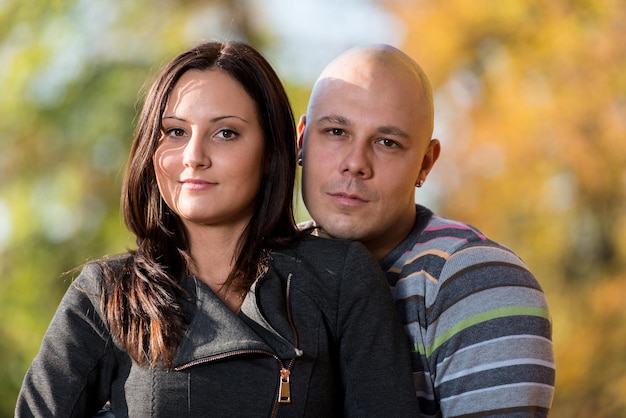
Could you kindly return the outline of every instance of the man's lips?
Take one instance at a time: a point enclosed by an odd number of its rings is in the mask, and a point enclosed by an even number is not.
[[[363,204],[370,201],[364,197],[360,195],[351,193],[343,192],[330,192],[328,194],[332,200],[339,204],[344,205],[349,205],[351,206]]]

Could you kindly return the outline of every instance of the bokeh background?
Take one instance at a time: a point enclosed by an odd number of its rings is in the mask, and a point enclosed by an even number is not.
[[[444,0],[203,0],[0,0],[0,417],[12,417],[19,385],[72,275],[63,273],[91,258],[124,251],[134,245],[120,218],[118,205],[122,173],[145,83],[171,56],[205,39],[240,39],[250,42],[268,57],[287,86],[296,115],[303,114],[313,80],[329,60],[348,47],[363,43],[386,42],[401,48],[420,63],[433,81],[436,101],[436,134],[444,148],[439,163],[416,198],[443,215],[474,224],[493,238],[515,249],[533,270],[545,290],[552,310],[558,382],[551,417],[626,417],[626,192],[626,2],[617,0]],[[308,217],[301,204],[297,213],[300,221]]]

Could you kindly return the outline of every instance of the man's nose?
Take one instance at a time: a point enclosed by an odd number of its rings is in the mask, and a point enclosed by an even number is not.
[[[365,144],[351,143],[341,163],[340,170],[342,173],[360,177],[369,178],[372,174],[372,160],[371,149]]]

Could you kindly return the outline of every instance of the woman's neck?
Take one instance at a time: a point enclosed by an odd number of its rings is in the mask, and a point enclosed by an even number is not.
[[[245,294],[236,284],[226,286],[225,284],[233,269],[238,253],[239,240],[244,230],[235,231],[231,228],[205,227],[198,226],[187,230],[191,256],[195,263],[193,274],[201,281],[210,287],[215,294],[234,312],[238,312]]]

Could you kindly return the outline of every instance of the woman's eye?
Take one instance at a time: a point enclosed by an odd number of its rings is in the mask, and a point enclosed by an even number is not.
[[[232,139],[236,138],[238,134],[234,131],[229,129],[223,129],[218,132],[217,136],[223,139],[229,140]]]
[[[183,129],[179,128],[170,128],[165,131],[168,136],[177,137],[181,137],[185,135],[185,131]]]

